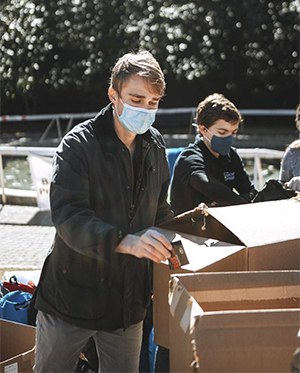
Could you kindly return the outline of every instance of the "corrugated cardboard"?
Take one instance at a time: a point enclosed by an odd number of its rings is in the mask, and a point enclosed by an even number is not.
[[[180,215],[161,225],[160,227],[181,233],[185,233],[219,240],[237,245],[243,245],[251,249],[248,253],[248,270],[272,270],[299,269],[300,225],[299,227],[300,215],[300,201],[296,199],[283,200],[239,205],[223,207],[213,207],[204,209],[198,208]],[[284,247],[284,253],[281,252]]]
[[[262,272],[200,273],[174,276],[170,284],[169,302],[170,306],[170,372],[289,372],[293,354],[299,344],[297,336],[300,325],[300,271],[270,271]]]
[[[243,246],[234,245],[218,241],[181,233],[180,235],[168,230],[156,228],[159,232],[163,234],[171,241],[181,240],[188,259],[190,263],[179,269],[170,270],[167,263],[161,264],[154,264],[154,278],[153,283],[154,295],[153,308],[154,330],[154,339],[156,343],[167,348],[169,347],[169,317],[168,296],[170,275],[175,273],[206,272],[231,271],[247,271],[247,249]]]
[[[199,245],[198,256],[193,256],[193,268],[184,266],[181,271],[176,270],[170,271],[166,265],[154,264],[154,339],[156,343],[165,347],[169,348],[168,316],[169,317],[167,300],[168,282],[171,274],[187,272],[255,271],[262,270],[300,270],[300,202],[293,199],[224,207],[216,207],[204,209],[198,208],[180,215],[156,228],[167,237],[170,241],[175,240],[175,232]],[[227,243],[231,244],[232,253],[222,256],[222,252],[217,253],[216,248]],[[212,246],[205,247],[207,242],[212,242]],[[215,254],[211,255],[213,249]],[[210,259],[205,262],[206,258]]]
[[[0,319],[0,338],[1,342],[0,351],[0,373],[32,372],[32,368],[34,364],[35,356],[35,327]]]

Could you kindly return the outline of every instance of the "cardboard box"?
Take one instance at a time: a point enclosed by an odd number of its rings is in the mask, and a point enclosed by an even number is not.
[[[154,264],[154,300],[153,304],[154,330],[154,339],[157,344],[169,348],[169,315],[167,299],[168,289],[168,284],[171,274],[193,272],[255,271],[274,270],[300,270],[300,202],[292,199],[224,207],[214,207],[203,210],[198,208],[180,215],[156,228],[171,241],[183,237],[187,239],[184,243],[185,249],[193,248],[195,253],[190,261],[191,266],[183,266],[181,270],[170,271],[167,265]],[[198,244],[198,251],[194,246]]]
[[[170,372],[291,372],[290,367],[294,351],[299,347],[299,341],[297,337],[300,325],[300,271],[269,271],[267,272],[204,273],[181,275],[173,277],[170,283],[169,301],[170,305]]]
[[[158,344],[169,349],[169,309],[168,302],[169,282],[171,274],[182,273],[208,272],[231,271],[247,271],[247,251],[244,246],[233,245],[223,242],[195,236],[182,233],[181,235],[166,229],[155,228],[167,237],[169,241],[176,241],[180,239],[190,264],[185,265],[180,269],[170,270],[167,262],[160,264],[154,264],[154,269],[153,290],[154,288],[153,305],[154,341]]]
[[[248,270],[279,270],[294,269],[296,270],[300,268],[299,254],[300,242],[300,229],[299,225],[300,217],[300,201],[296,199],[289,199],[276,201],[256,203],[223,207],[213,207],[204,209],[198,208],[180,215],[164,223],[160,227],[180,233],[185,233],[208,238],[215,239],[237,245],[241,245],[252,249],[248,251]]]
[[[0,373],[32,372],[32,368],[35,360],[35,327],[0,319],[0,338],[1,342],[0,351]]]

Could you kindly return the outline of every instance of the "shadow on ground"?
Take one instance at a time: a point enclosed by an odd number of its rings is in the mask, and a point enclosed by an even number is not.
[[[39,211],[28,221],[27,225],[31,225],[48,226],[53,226],[52,220],[51,219],[51,215],[50,211]]]

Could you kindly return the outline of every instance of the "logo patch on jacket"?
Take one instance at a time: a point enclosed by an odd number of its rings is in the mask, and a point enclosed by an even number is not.
[[[226,181],[230,181],[235,180],[235,172],[224,172],[224,180]]]

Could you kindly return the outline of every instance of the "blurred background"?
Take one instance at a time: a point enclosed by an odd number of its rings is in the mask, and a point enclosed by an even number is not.
[[[300,1],[258,0],[197,0],[193,1],[161,0],[45,0],[2,0],[0,5],[1,65],[1,115],[14,114],[35,114],[97,111],[107,103],[107,92],[110,69],[118,57],[129,51],[150,50],[161,65],[166,76],[167,86],[166,96],[161,104],[162,108],[194,107],[209,94],[216,92],[222,93],[236,104],[238,108],[259,108],[294,109],[299,101],[299,27]]]

